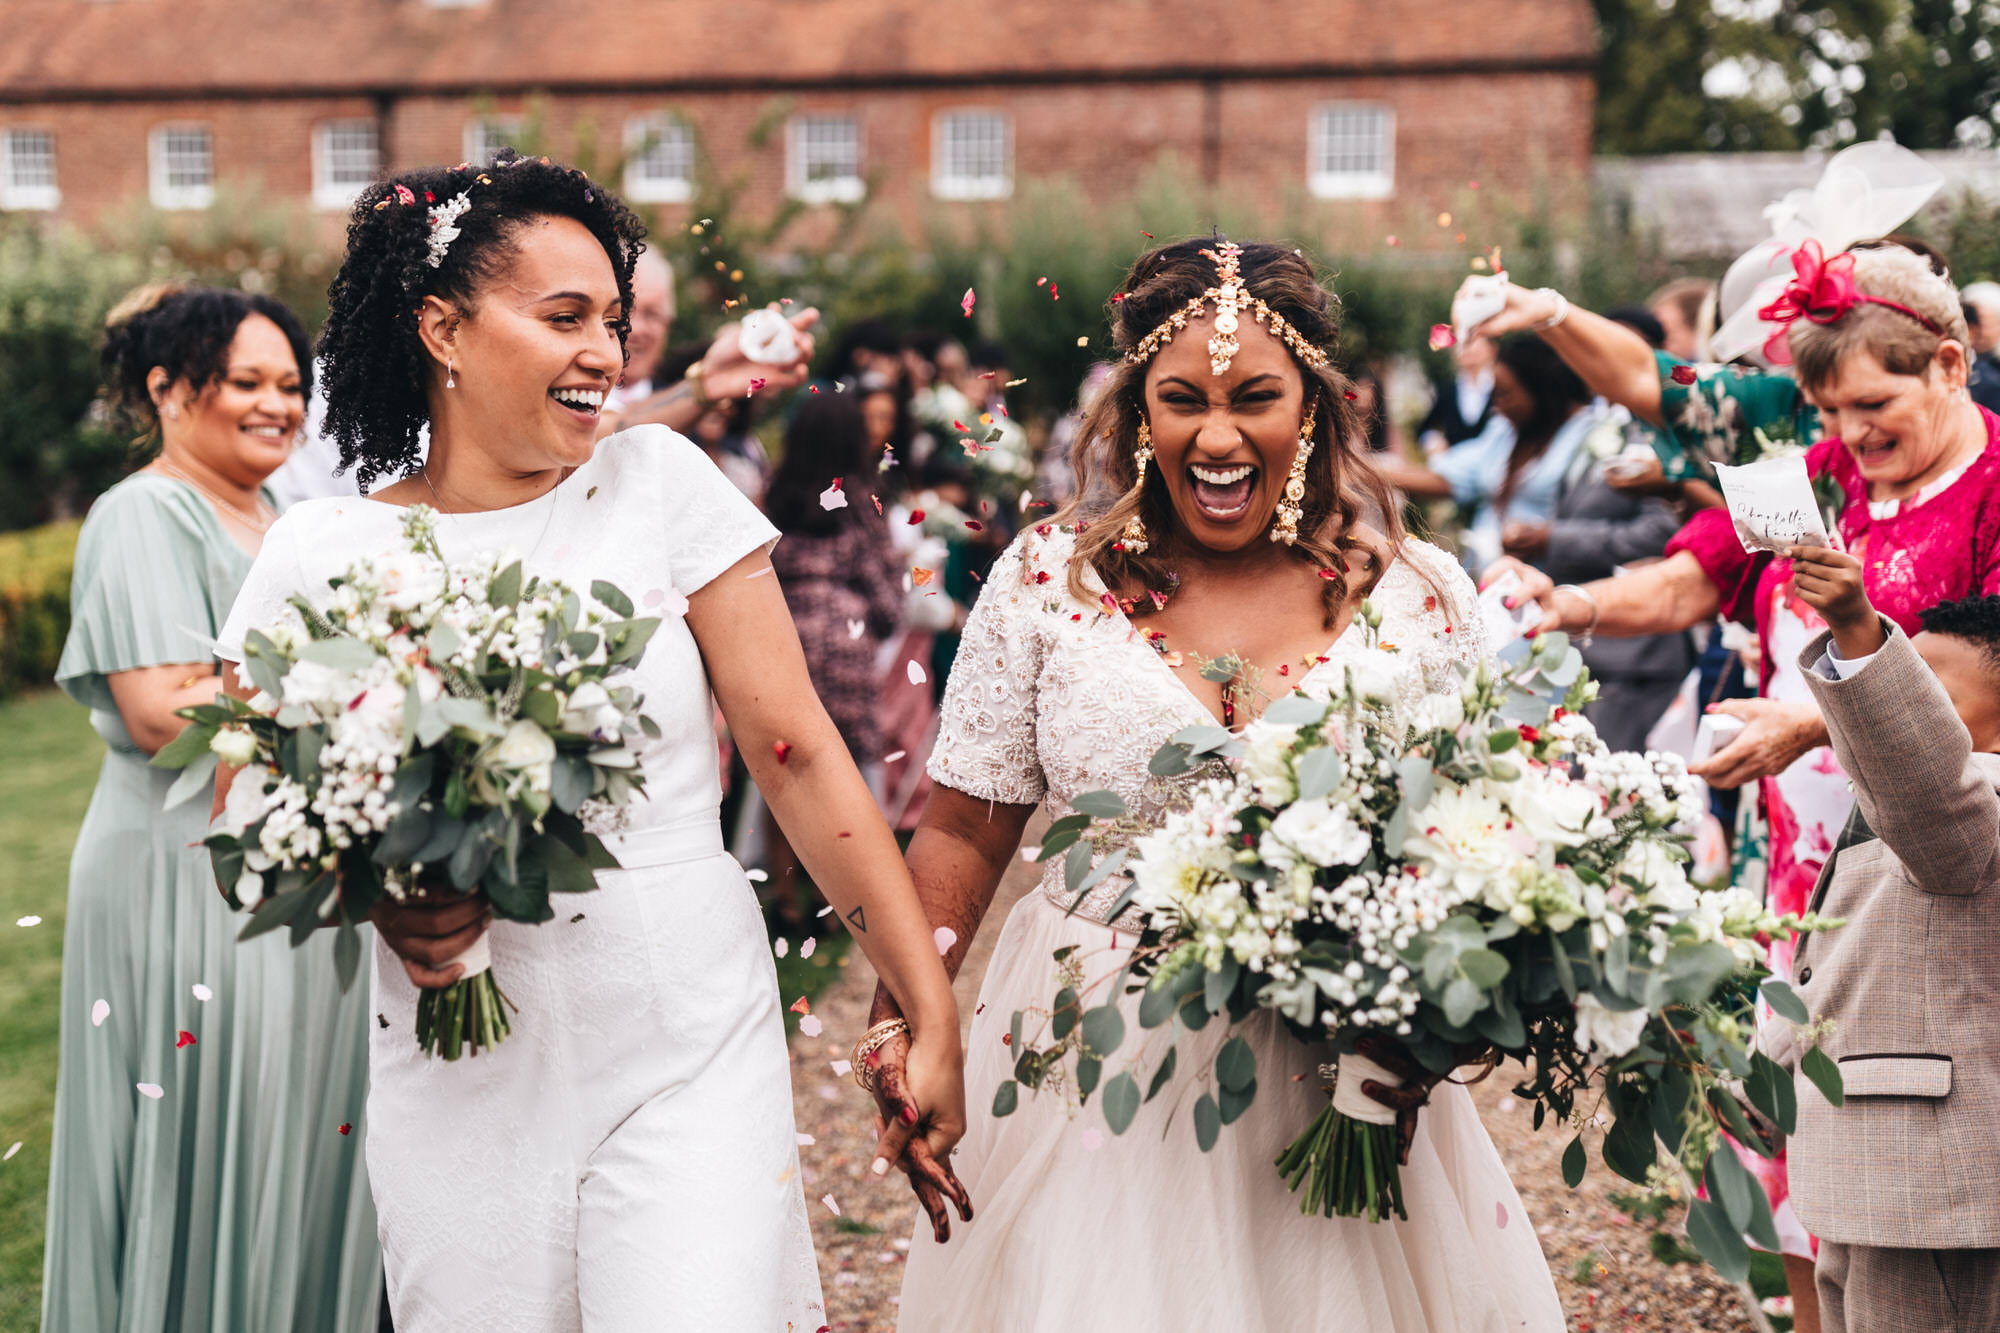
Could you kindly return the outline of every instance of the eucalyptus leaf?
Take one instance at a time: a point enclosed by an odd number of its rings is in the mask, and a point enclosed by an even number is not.
[[[1220,1012],[1225,1006],[1241,975],[1241,966],[1233,956],[1225,956],[1220,969],[1202,973],[1202,986],[1204,1003],[1211,1014]]]
[[[584,757],[572,754],[558,754],[552,767],[552,798],[557,808],[568,814],[575,814],[591,796],[595,782],[595,767]],[[531,699],[549,697],[544,695],[530,695]]]
[[[1636,1114],[1619,1116],[1606,1135],[1602,1147],[1603,1161],[1616,1173],[1633,1182],[1643,1184],[1656,1160],[1656,1143],[1648,1117]]]
[[[374,848],[371,860],[384,867],[406,865],[418,860],[416,853],[430,841],[432,814],[411,802],[394,818]]]
[[[1076,1069],[1077,1084],[1081,1097],[1088,1098],[1096,1089],[1102,1072],[1102,1061],[1097,1057],[1086,1055],[1079,1058]]]
[[[1148,770],[1153,776],[1170,777],[1179,776],[1192,770],[1197,765],[1187,747],[1170,743],[1155,752],[1149,761]]]
[[[634,614],[634,606],[630,600],[617,586],[602,580],[594,580],[590,588],[591,596],[620,618],[631,618]]]
[[[1107,790],[1096,790],[1078,794],[1069,804],[1075,813],[1100,818],[1122,818],[1128,813],[1125,801],[1114,792]]]
[[[487,601],[491,607],[511,607],[518,603],[522,591],[523,574],[521,562],[517,560],[499,572],[493,579],[489,587]]]
[[[1751,1199],[1758,1187],[1732,1149],[1725,1142],[1710,1153],[1703,1175],[1703,1181],[1709,1197],[1720,1203],[1732,1227],[1740,1232],[1747,1229],[1752,1213]]]
[[[1163,1025],[1170,1021],[1181,997],[1166,987],[1148,986],[1141,998],[1138,1017],[1141,1028],[1149,1030]]]
[[[1806,1005],[1788,983],[1770,978],[1761,985],[1761,994],[1776,1015],[1794,1023],[1805,1024],[1812,1022]]]
[[[192,799],[199,793],[213,791],[213,779],[220,760],[212,750],[184,768],[167,791],[162,809],[170,810],[177,808]]]
[[[297,660],[312,663],[343,672],[358,673],[369,670],[379,659],[375,649],[364,641],[350,637],[342,636],[312,641],[300,645],[296,654]]]
[[[658,616],[617,622],[606,627],[606,632],[618,646],[608,656],[608,666],[625,665],[640,658],[662,622]]]
[[[1114,1134],[1122,1134],[1129,1128],[1143,1100],[1136,1081],[1130,1072],[1120,1072],[1105,1085],[1102,1102],[1106,1122]]]
[[[1484,1002],[1485,998],[1479,988],[1464,977],[1455,977],[1447,984],[1442,1005],[1446,1019],[1453,1027],[1464,1028]]]
[[[475,735],[496,738],[504,735],[506,728],[495,715],[490,705],[482,700],[444,697],[427,706],[426,713],[435,710],[448,727],[467,731]]]
[[[1125,1034],[1125,1021],[1122,1014],[1114,1004],[1107,1004],[1086,1011],[1081,1017],[1081,1033],[1083,1041],[1090,1051],[1100,1059],[1114,1052],[1122,1042]]]
[[[1435,790],[1436,780],[1431,760],[1425,755],[1410,755],[1399,761],[1396,766],[1402,789],[1405,809],[1412,811],[1423,809],[1430,801]],[[1400,846],[1391,842],[1390,847]]]
[[[338,983],[343,994],[349,992],[358,974],[361,958],[360,937],[353,923],[344,916],[337,930],[334,946],[334,953]]]
[[[1743,1282],[1748,1278],[1750,1260],[1747,1246],[1740,1232],[1731,1226],[1724,1210],[1712,1200],[1699,1199],[1692,1201],[1687,1221],[1688,1236],[1700,1253],[1721,1276],[1733,1283]]]
[[[1080,842],[1071,848],[1065,859],[1064,876],[1067,891],[1081,898],[1083,881],[1089,870],[1093,851],[1088,844]],[[1077,904],[1072,902],[1069,909],[1073,912]]]
[[[1506,956],[1484,947],[1469,950],[1458,957],[1458,966],[1473,984],[1483,990],[1497,986],[1505,979],[1511,968]]]
[[[1177,1047],[1170,1047],[1155,1073],[1148,1087],[1145,1100],[1151,1102],[1171,1079],[1175,1071],[1177,1062]]]
[[[1297,767],[1297,777],[1300,800],[1311,800],[1324,797],[1336,788],[1344,776],[1344,762],[1341,755],[1329,745],[1309,751],[1300,758]]]
[[[306,885],[298,888],[277,893],[263,901],[250,915],[250,919],[238,934],[238,942],[244,942],[289,924],[291,917],[305,906],[308,895]]]
[[[1561,1169],[1563,1178],[1566,1184],[1573,1189],[1581,1183],[1587,1168],[1587,1156],[1581,1134],[1573,1138],[1565,1150],[1561,1160]]]
[[[995,1094],[992,1106],[992,1115],[997,1118],[1003,1118],[1010,1115],[1018,1108],[1019,1084],[1011,1079],[1000,1085]]]
[[[1201,1151],[1205,1153],[1211,1150],[1217,1141],[1222,1123],[1219,1107],[1211,1095],[1204,1093],[1196,1102],[1192,1111],[1197,1142]]]
[[[1254,1102],[1258,1087],[1254,1079],[1242,1089],[1233,1090],[1226,1088],[1221,1089],[1218,1096],[1218,1105],[1223,1125],[1232,1124],[1246,1112]]]
[[[1777,1233],[1769,1199],[1762,1188],[1752,1190],[1752,1215],[1745,1229],[1750,1238],[1760,1247],[1771,1253],[1778,1253],[1781,1249],[1781,1243]]]
[[[1170,738],[1172,742],[1188,747],[1192,755],[1199,756],[1220,749],[1233,739],[1232,733],[1225,728],[1211,724],[1205,725],[1199,724],[1182,729]]]
[[[1800,1061],[1800,1069],[1810,1080],[1831,1105],[1837,1108],[1844,1104],[1844,1081],[1838,1066],[1820,1046],[1814,1046],[1805,1052]]]
[[[1061,1041],[1075,1028],[1079,1020],[1077,1008],[1079,1001],[1078,993],[1071,987],[1064,987],[1055,998],[1051,1016],[1051,1034],[1056,1041]]]
[[[1261,718],[1264,723],[1278,726],[1301,727],[1320,721],[1328,711],[1328,705],[1324,702],[1294,691],[1276,700],[1266,709]]]
[[[1256,1064],[1254,1053],[1242,1037],[1236,1036],[1226,1042],[1214,1061],[1218,1081],[1225,1092],[1238,1092],[1255,1084]]]
[[[440,811],[432,811],[429,835],[424,843],[408,858],[411,863],[428,865],[447,860],[456,849],[465,833],[467,826],[465,822]]]

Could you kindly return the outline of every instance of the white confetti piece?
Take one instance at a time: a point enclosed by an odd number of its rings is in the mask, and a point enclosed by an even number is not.
[[[841,1210],[834,1196],[830,1193],[822,1196],[820,1202],[836,1216],[841,1216]]]
[[[758,569],[753,571],[746,576],[746,581],[775,574],[774,568],[768,564]]]
[[[914,659],[907,661],[906,667],[908,679],[913,684],[923,684],[928,679],[923,667]]]
[[[815,1136],[802,1132],[798,1132],[796,1136],[797,1138],[797,1145],[801,1147],[808,1147],[813,1146],[816,1142]]]
[[[850,1061],[843,1059],[829,1062],[834,1075],[841,1077],[848,1077],[852,1072],[852,1065]]]
[[[1033,863],[1038,860],[1041,850],[1040,846],[1023,846],[1020,850],[1020,857],[1024,862]]]
[[[94,1027],[101,1027],[110,1014],[110,1007],[107,1001],[100,998],[94,1002],[90,1012],[90,1018]]]
[[[774,942],[774,952],[776,957],[783,958],[789,954],[790,948],[789,940],[781,936]]]
[[[823,510],[832,511],[848,507],[848,499],[836,483],[819,494],[819,504]]]
[[[883,757],[882,763],[893,763],[901,760],[906,757],[908,751],[899,750]]]
[[[768,881],[768,873],[761,869],[750,869],[745,872],[746,879],[754,883],[763,883]]]
[[[1091,1127],[1084,1130],[1081,1136],[1081,1146],[1088,1152],[1096,1152],[1103,1146],[1104,1138],[1102,1132],[1095,1127]]]
[[[801,946],[799,955],[801,959],[809,959],[814,955],[817,945],[817,937],[808,937]]]
[[[833,909],[830,904],[823,907],[816,912],[815,917],[822,918],[830,914]]]
[[[207,1002],[213,998],[213,992],[210,987],[202,983],[194,983],[191,987],[191,992],[196,1001]]]
[[[849,634],[851,640],[858,640],[863,636],[867,624],[862,620],[848,620],[846,623]]]
[[[151,1083],[142,1082],[135,1085],[137,1090],[142,1095],[153,1100],[160,1100],[164,1094],[163,1088],[159,1085]]]
[[[21,1141],[16,1141],[8,1148],[4,1154],[0,1154],[0,1163],[9,1160],[17,1154],[23,1145]]]
[[[939,927],[934,932],[934,942],[940,956],[944,955],[956,944],[958,937],[955,931],[948,927]]]
[[[27,915],[17,919],[16,926],[24,928],[31,928],[42,923],[43,918],[38,915]]]
[[[883,1251],[877,1255],[877,1262],[886,1264],[898,1262],[899,1257],[894,1251]]]
[[[818,1037],[823,1032],[823,1024],[817,1016],[807,1014],[801,1018],[799,1026],[800,1032],[807,1037],[814,1038]]]
[[[907,1253],[910,1248],[911,1242],[907,1237],[899,1237],[892,1241],[892,1245],[894,1249],[900,1252]]]

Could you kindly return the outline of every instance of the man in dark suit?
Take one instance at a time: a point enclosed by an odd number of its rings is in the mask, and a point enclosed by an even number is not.
[[[1961,291],[1962,308],[1967,321],[1972,353],[1967,388],[1974,401],[1988,410],[2000,415],[2000,283],[1978,282],[1969,285]]]
[[[1493,414],[1492,395],[1497,348],[1491,338],[1475,337],[1454,347],[1452,354],[1454,369],[1452,378],[1434,382],[1434,404],[1417,429],[1418,442],[1428,456],[1480,434]]]

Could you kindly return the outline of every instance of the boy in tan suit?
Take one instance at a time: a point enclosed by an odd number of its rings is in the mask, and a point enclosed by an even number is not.
[[[1827,861],[1809,907],[1848,924],[1800,940],[1792,983],[1816,1020],[1833,1020],[1823,1047],[1838,1062],[1845,1088],[1842,1106],[1831,1105],[1808,1080],[1798,1079],[1798,1130],[1789,1143],[1791,1198],[1799,1218],[1820,1240],[1817,1285],[1823,1327],[1833,1333],[2000,1331],[2000,794],[2000,597],[1972,597],[1923,612],[1923,631],[1912,640],[1869,606],[1855,557],[1818,547],[1792,550],[1797,590],[1830,624],[1799,659],[1867,825]],[[1781,1021],[1771,1043],[1779,1063],[1795,1067],[1795,1034]]]

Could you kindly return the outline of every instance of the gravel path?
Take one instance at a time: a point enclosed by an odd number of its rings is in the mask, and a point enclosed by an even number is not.
[[[879,1181],[868,1174],[873,1138],[870,1104],[849,1078],[834,1075],[830,1062],[844,1059],[865,1025],[876,976],[857,949],[843,959],[843,974],[813,1007],[825,1030],[814,1040],[792,1031],[796,1123],[814,1142],[800,1151],[831,1330],[835,1333],[892,1333],[908,1241],[918,1210],[899,1172]],[[1507,1094],[1513,1080],[1504,1068],[1473,1090],[1482,1115],[1534,1219],[1573,1333],[1624,1333],[1659,1330],[1748,1333],[1753,1327],[1734,1291],[1703,1266],[1661,1264],[1648,1253],[1648,1232],[1607,1200],[1622,1183],[1595,1159],[1583,1186],[1574,1192],[1563,1184],[1558,1166],[1566,1135],[1531,1130],[1530,1107]],[[969,1026],[978,986],[1005,913],[1035,882],[1034,868],[1015,863],[956,983],[960,1006]],[[986,1100],[975,1090],[968,1100],[976,1111]],[[820,1200],[829,1194],[839,1206],[837,1216]]]

